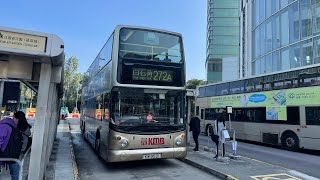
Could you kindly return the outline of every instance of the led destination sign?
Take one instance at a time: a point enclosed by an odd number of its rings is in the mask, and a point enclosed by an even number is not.
[[[136,80],[151,81],[160,81],[169,82],[173,82],[173,73],[172,71],[164,70],[145,69],[142,68],[133,68],[132,71],[132,80]]]

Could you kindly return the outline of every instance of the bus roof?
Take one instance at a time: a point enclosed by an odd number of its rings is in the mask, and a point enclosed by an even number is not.
[[[312,64],[314,65],[302,66],[304,67],[293,68],[289,70],[285,70],[269,73],[260,75],[252,76],[244,78],[236,79],[238,80],[223,81],[215,83],[211,83],[204,85],[197,86],[197,88],[209,86],[219,84],[234,82],[243,80],[252,79],[256,78],[263,77],[271,75],[279,74],[283,73],[290,72],[298,70],[307,69],[309,68],[320,67],[320,64]]]

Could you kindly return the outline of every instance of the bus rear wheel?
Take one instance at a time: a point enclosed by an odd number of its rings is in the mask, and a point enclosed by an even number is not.
[[[292,151],[297,151],[299,148],[299,140],[296,134],[295,134],[291,132],[286,132],[288,133],[283,134],[281,140],[282,147],[287,150]]]

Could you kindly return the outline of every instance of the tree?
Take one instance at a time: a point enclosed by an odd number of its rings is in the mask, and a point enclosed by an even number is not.
[[[189,89],[196,89],[197,86],[204,85],[206,84],[206,82],[202,80],[196,79],[190,79],[192,80],[188,80],[186,84],[186,88]]]
[[[78,73],[78,60],[76,57],[72,56],[65,62],[64,71],[64,94],[63,105],[68,107],[71,111],[76,107],[76,103],[77,98],[79,102],[80,98],[79,91],[81,87],[81,83],[83,75],[80,73]]]

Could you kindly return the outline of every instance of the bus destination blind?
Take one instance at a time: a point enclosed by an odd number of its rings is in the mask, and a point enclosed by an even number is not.
[[[173,82],[173,71],[163,70],[148,69],[140,68],[133,68],[132,71],[132,80],[152,81],[158,81],[169,82]]]

